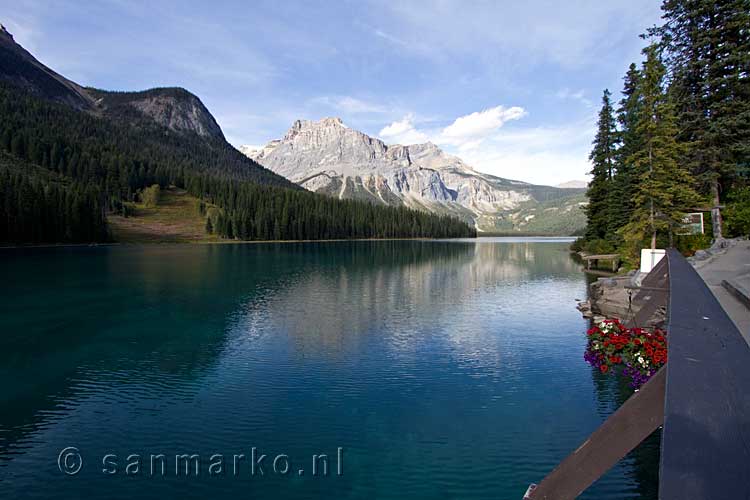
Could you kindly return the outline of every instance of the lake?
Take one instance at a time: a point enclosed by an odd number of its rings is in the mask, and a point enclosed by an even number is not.
[[[0,490],[5,498],[483,498],[520,500],[529,483],[539,481],[563,458],[577,447],[629,394],[626,384],[594,371],[583,359],[588,325],[574,306],[586,296],[587,279],[568,253],[566,239],[482,238],[450,241],[378,241],[266,244],[120,246],[0,250]],[[584,498],[657,498],[658,438],[651,438],[588,490]]]

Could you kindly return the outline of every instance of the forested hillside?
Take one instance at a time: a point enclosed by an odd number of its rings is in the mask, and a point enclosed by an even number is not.
[[[29,185],[39,193],[46,190],[63,189],[78,193],[77,213],[85,209],[103,213],[125,213],[124,203],[135,200],[140,190],[153,184],[178,186],[219,206],[222,210],[213,228],[221,237],[247,239],[297,239],[375,237],[449,237],[474,235],[473,230],[457,220],[404,209],[376,207],[366,203],[340,201],[306,192],[285,179],[255,164],[222,139],[171,130],[140,114],[137,109],[124,108],[120,115],[110,112],[105,116],[79,111],[63,104],[46,101],[4,82],[0,88],[0,149],[7,153],[5,163],[23,160],[6,181],[8,196],[4,197],[6,217],[1,220],[3,241],[18,243],[104,241],[108,238],[99,218],[96,230],[62,230],[55,225],[42,224],[38,209],[29,205],[34,197],[19,194],[16,186]],[[38,175],[40,168],[49,171],[59,179],[59,184],[44,180]],[[69,221],[82,219],[64,216]],[[62,195],[50,194],[42,199]]]
[[[65,242],[78,243],[108,240],[108,233],[101,193],[98,187],[72,182],[54,173],[22,161],[6,153],[0,153],[0,242],[21,242],[37,244]]]
[[[24,244],[102,242],[113,238],[107,226],[107,215],[130,216],[143,190],[152,186],[181,188],[212,205],[211,213],[206,213],[206,230],[226,239],[297,239],[395,237],[446,237],[473,236],[476,232],[461,221],[410,210],[374,207],[366,203],[343,202],[310,193],[254,162],[227,143],[218,123],[198,97],[183,88],[158,88],[137,92],[115,92],[83,87],[48,68],[17,43],[11,34],[0,24],[0,230],[0,243]]]

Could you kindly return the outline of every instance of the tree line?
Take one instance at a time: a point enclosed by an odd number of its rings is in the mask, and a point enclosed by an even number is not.
[[[475,236],[475,230],[457,219],[401,208],[380,206],[358,201],[339,200],[308,192],[247,158],[223,140],[172,131],[131,110],[116,116],[97,116],[40,99],[8,84],[0,83],[0,151],[35,168],[19,168],[3,181],[4,193],[10,193],[14,212],[24,216],[5,216],[0,241],[19,243],[103,241],[108,240],[105,218],[92,215],[96,228],[74,230],[81,218],[60,220],[77,211],[64,209],[60,203],[48,202],[59,211],[54,220],[67,230],[53,228],[41,219],[40,211],[30,206],[35,196],[20,195],[17,190],[23,185],[40,192],[74,193],[81,210],[99,214],[116,213],[128,214],[128,203],[136,200],[142,190],[154,185],[180,187],[220,208],[209,229],[226,238],[249,239],[315,239],[381,237],[450,237]],[[43,170],[54,176],[54,182],[39,175]]]
[[[0,242],[20,242],[34,244],[61,243],[81,243],[99,241],[107,241],[109,237],[100,190],[94,186],[87,187],[77,183],[66,182],[54,176],[35,171],[32,166],[26,165],[21,171],[18,167],[17,160],[6,155],[0,155]]]
[[[685,212],[702,211],[711,212],[710,223],[713,238],[747,235],[750,229],[750,0],[665,0],[662,6],[663,24],[649,29],[643,37],[650,42],[643,52],[645,59],[640,66],[631,64],[624,78],[622,96],[616,107],[608,90],[604,90],[596,135],[590,157],[593,168],[588,192],[587,229],[580,247],[596,252],[617,250],[634,260],[639,248],[672,245],[680,230]]]
[[[222,208],[208,219],[207,228],[224,238],[236,238],[244,240],[335,239],[359,238],[434,237],[444,238],[474,236],[474,230],[458,219],[448,216],[441,216],[402,207],[384,207],[361,201],[341,200],[311,193],[307,191],[270,188],[251,183],[220,179],[207,175],[189,176],[186,185],[188,192]]]

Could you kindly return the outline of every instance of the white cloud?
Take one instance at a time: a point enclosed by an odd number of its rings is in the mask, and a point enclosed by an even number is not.
[[[376,103],[371,102],[350,96],[346,95],[342,96],[323,96],[314,98],[310,100],[310,104],[324,106],[335,110],[339,112],[350,114],[379,114],[388,113],[390,110],[386,107]]]
[[[506,108],[499,106],[460,117],[443,129],[420,129],[415,126],[413,115],[407,115],[403,119],[392,123],[381,130],[379,136],[389,143],[411,144],[432,141],[451,153],[457,154],[468,164],[480,171],[497,176],[540,184],[553,185],[573,179],[586,179],[591,168],[588,158],[591,141],[593,137],[595,120],[592,115],[578,121],[556,125],[507,129],[501,127],[507,122],[525,117],[525,111],[518,107]]]
[[[426,133],[419,131],[414,127],[412,115],[407,115],[401,121],[396,121],[385,127],[379,132],[379,136],[389,143],[407,144],[423,143],[431,140]]]
[[[399,121],[395,121],[381,130],[379,136],[387,141],[405,144],[411,144],[429,141],[443,145],[454,146],[461,151],[471,150],[478,147],[488,138],[497,132],[506,122],[519,119],[525,116],[526,112],[523,108],[515,106],[508,108],[501,105],[495,107],[476,112],[456,118],[451,124],[441,129],[431,130],[418,130],[413,123],[415,117],[411,114],[407,115]]]
[[[438,143],[449,144],[459,147],[461,150],[474,149],[491,134],[504,125],[507,121],[519,119],[526,115],[525,109],[517,106],[506,108],[501,105],[496,107],[473,113],[458,118],[450,125],[442,130]]]
[[[588,158],[592,138],[594,134],[593,119],[588,118],[579,122],[567,123],[553,126],[535,127],[502,132],[489,139],[479,148],[461,153],[462,159],[480,171],[506,178],[516,179],[539,184],[553,185],[573,179],[586,179],[591,168]]]

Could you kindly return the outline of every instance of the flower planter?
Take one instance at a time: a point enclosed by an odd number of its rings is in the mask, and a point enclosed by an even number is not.
[[[659,329],[628,328],[618,319],[606,319],[588,330],[588,343],[584,358],[587,362],[604,373],[612,372],[615,367],[623,366],[622,370],[618,372],[631,379],[631,386],[637,389],[641,386],[667,362],[667,347],[666,332]]]

